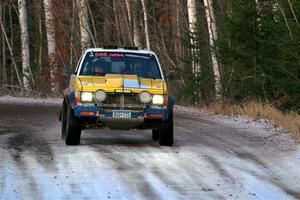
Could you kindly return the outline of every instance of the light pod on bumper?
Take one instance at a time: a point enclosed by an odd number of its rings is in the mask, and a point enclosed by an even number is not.
[[[157,105],[163,105],[164,103],[164,95],[153,95],[152,100],[152,104]]]
[[[80,101],[83,102],[93,102],[93,93],[91,92],[81,92],[81,95],[80,98],[81,96]]]
[[[107,97],[107,93],[103,90],[97,90],[94,95],[95,97],[96,102],[97,102],[101,103],[105,101]]]
[[[144,91],[139,94],[139,98],[142,103],[150,103],[152,98],[151,94],[149,92],[145,91]]]

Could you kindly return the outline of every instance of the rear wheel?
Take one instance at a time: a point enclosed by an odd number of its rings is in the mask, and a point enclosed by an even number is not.
[[[167,121],[162,123],[159,128],[159,144],[163,146],[172,146],[174,142],[174,136],[173,131],[174,133],[173,126],[173,110],[171,110],[169,114],[169,117]]]
[[[157,129],[152,129],[152,140],[154,141],[158,141],[159,139],[159,130]]]
[[[67,106],[66,121],[66,127],[65,140],[65,144],[68,145],[78,145],[80,144],[81,130],[82,130],[81,126],[80,119],[74,116],[74,111],[71,106]]]

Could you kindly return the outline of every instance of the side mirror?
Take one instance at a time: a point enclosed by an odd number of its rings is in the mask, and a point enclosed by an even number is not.
[[[63,68],[65,69],[63,70],[66,75],[70,75],[75,74],[75,70],[71,69],[73,68],[65,67],[67,68]]]

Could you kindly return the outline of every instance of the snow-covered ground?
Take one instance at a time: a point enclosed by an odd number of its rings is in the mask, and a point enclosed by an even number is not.
[[[22,99],[6,97],[0,101],[0,199],[168,199],[260,199],[264,200],[291,199],[300,199],[300,147],[285,133],[264,122],[254,122],[245,118],[235,118],[214,115],[195,108],[175,106],[175,147],[161,147],[155,142],[151,141],[151,131],[113,131],[105,129],[83,131],[81,146],[67,147],[60,139],[60,124],[58,120],[60,100],[41,100],[27,99],[24,104]]]
[[[56,105],[61,104],[62,100],[62,98],[38,98],[20,97],[15,97],[7,95],[5,96],[0,96],[0,103],[3,104],[20,104],[27,105],[37,104],[52,105]]]

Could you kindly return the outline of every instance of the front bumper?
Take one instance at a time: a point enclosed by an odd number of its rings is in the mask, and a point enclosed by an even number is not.
[[[112,118],[112,112],[105,112],[103,108],[98,106],[88,106],[76,105],[75,107],[74,105],[75,116],[80,118],[82,117],[101,118]],[[155,108],[147,107],[149,108],[145,108],[141,111],[137,111],[133,110],[131,112],[131,119],[138,119],[136,118],[143,119],[155,119],[168,120],[168,118],[169,112],[167,108]],[[115,118],[116,120],[119,118]]]

